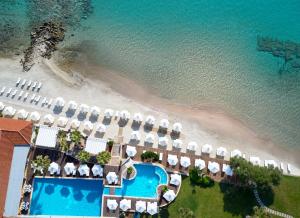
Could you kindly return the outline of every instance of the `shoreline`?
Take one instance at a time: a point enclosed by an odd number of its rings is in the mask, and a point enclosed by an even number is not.
[[[47,61],[44,64],[36,65],[33,70],[26,73],[22,72],[20,66],[16,66],[18,62],[17,58],[13,59],[6,59],[0,58],[0,72],[10,72],[0,74],[0,80],[1,86],[9,81],[14,83],[16,77],[24,77],[37,78],[45,84],[41,93],[46,93],[54,98],[62,95],[66,101],[75,100],[80,103],[99,106],[102,110],[106,108],[112,108],[116,110],[121,110],[125,109],[132,113],[136,112],[140,112],[145,115],[150,114],[154,115],[158,120],[164,118],[169,119],[171,123],[178,121],[183,124],[184,140],[197,142],[199,146],[207,143],[212,144],[214,149],[213,154],[217,147],[223,146],[227,148],[229,152],[234,149],[239,149],[246,154],[248,159],[250,155],[259,156],[261,160],[270,159],[274,159],[278,161],[285,161],[292,164],[296,169],[295,174],[300,175],[299,167],[300,162],[297,158],[300,152],[295,149],[284,148],[273,143],[269,139],[265,139],[259,136],[256,132],[234,117],[227,114],[217,108],[213,108],[205,106],[200,108],[192,108],[182,105],[176,104],[168,100],[162,99],[148,92],[133,81],[120,76],[113,72],[94,66],[70,66],[71,74],[64,71],[55,64],[53,60]],[[84,71],[79,73],[83,67],[85,71],[91,72],[88,77]],[[98,72],[96,77],[92,72]]]

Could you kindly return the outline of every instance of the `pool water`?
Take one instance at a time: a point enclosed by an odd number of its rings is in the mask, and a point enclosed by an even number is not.
[[[32,198],[30,206],[30,215],[57,215],[80,216],[101,216],[101,211],[103,188],[103,181],[98,179],[98,180],[92,179],[72,179],[50,178],[35,178],[33,188]]]
[[[134,164],[134,166],[137,172],[135,178],[131,180],[123,179],[122,186],[122,188],[116,188],[115,191],[115,195],[122,196],[153,198],[157,198],[157,187],[160,185],[169,183],[168,182],[168,177],[166,172],[160,167],[149,164]],[[109,194],[109,188],[104,188],[104,194]]]

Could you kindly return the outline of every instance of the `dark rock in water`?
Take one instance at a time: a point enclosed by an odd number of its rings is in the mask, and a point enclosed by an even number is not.
[[[24,57],[21,61],[23,68],[24,71],[29,71],[34,64],[41,58],[45,58],[50,59],[53,52],[57,49],[56,47],[59,42],[63,41],[63,40],[65,36],[65,30],[63,27],[62,23],[57,23],[50,21],[51,22],[46,22],[41,25],[40,26],[35,28],[31,33],[31,43],[30,47],[27,48],[24,53]]]

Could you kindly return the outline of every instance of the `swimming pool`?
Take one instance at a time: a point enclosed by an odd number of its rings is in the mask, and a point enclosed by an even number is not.
[[[122,188],[116,188],[115,191],[115,195],[121,196],[136,197],[152,198],[156,198],[157,196],[157,187],[160,185],[169,183],[168,182],[168,176],[164,169],[161,168],[161,167],[150,164],[134,164],[134,166],[137,172],[135,178],[131,180],[123,179],[122,184]],[[105,187],[107,188],[104,188],[104,194],[109,194],[109,188]]]
[[[103,188],[103,181],[98,179],[99,180],[83,179],[72,179],[50,178],[35,178],[34,180],[32,197],[30,207],[30,215],[57,215],[80,216],[101,216],[101,211]]]

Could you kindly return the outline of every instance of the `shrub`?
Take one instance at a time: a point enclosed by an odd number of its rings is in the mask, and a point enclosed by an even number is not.
[[[195,168],[190,169],[189,172],[190,181],[194,184],[200,185],[199,184],[201,183],[201,179],[202,179],[200,172],[201,174],[201,170],[199,173],[199,169],[194,167]]]
[[[107,143],[107,145],[111,148],[113,146],[114,142],[113,140],[109,140]]]
[[[107,151],[102,151],[104,152],[100,152],[97,156],[96,158],[98,163],[101,165],[107,164],[110,160],[111,158],[111,154]]]
[[[147,161],[154,162],[159,160],[159,157],[157,153],[151,151],[147,151],[143,153],[142,152],[141,157],[142,161]]]
[[[167,186],[165,185],[161,187],[163,188],[161,190],[163,194],[167,192],[169,190]]]
[[[207,177],[206,175],[202,177],[200,182],[200,186],[205,187],[210,187],[214,185],[214,180],[212,180],[208,175]]]
[[[128,169],[127,167],[127,173],[130,174],[133,172],[133,167],[129,167]]]
[[[87,163],[90,159],[90,154],[86,151],[81,151],[77,154],[76,158],[82,163]]]

